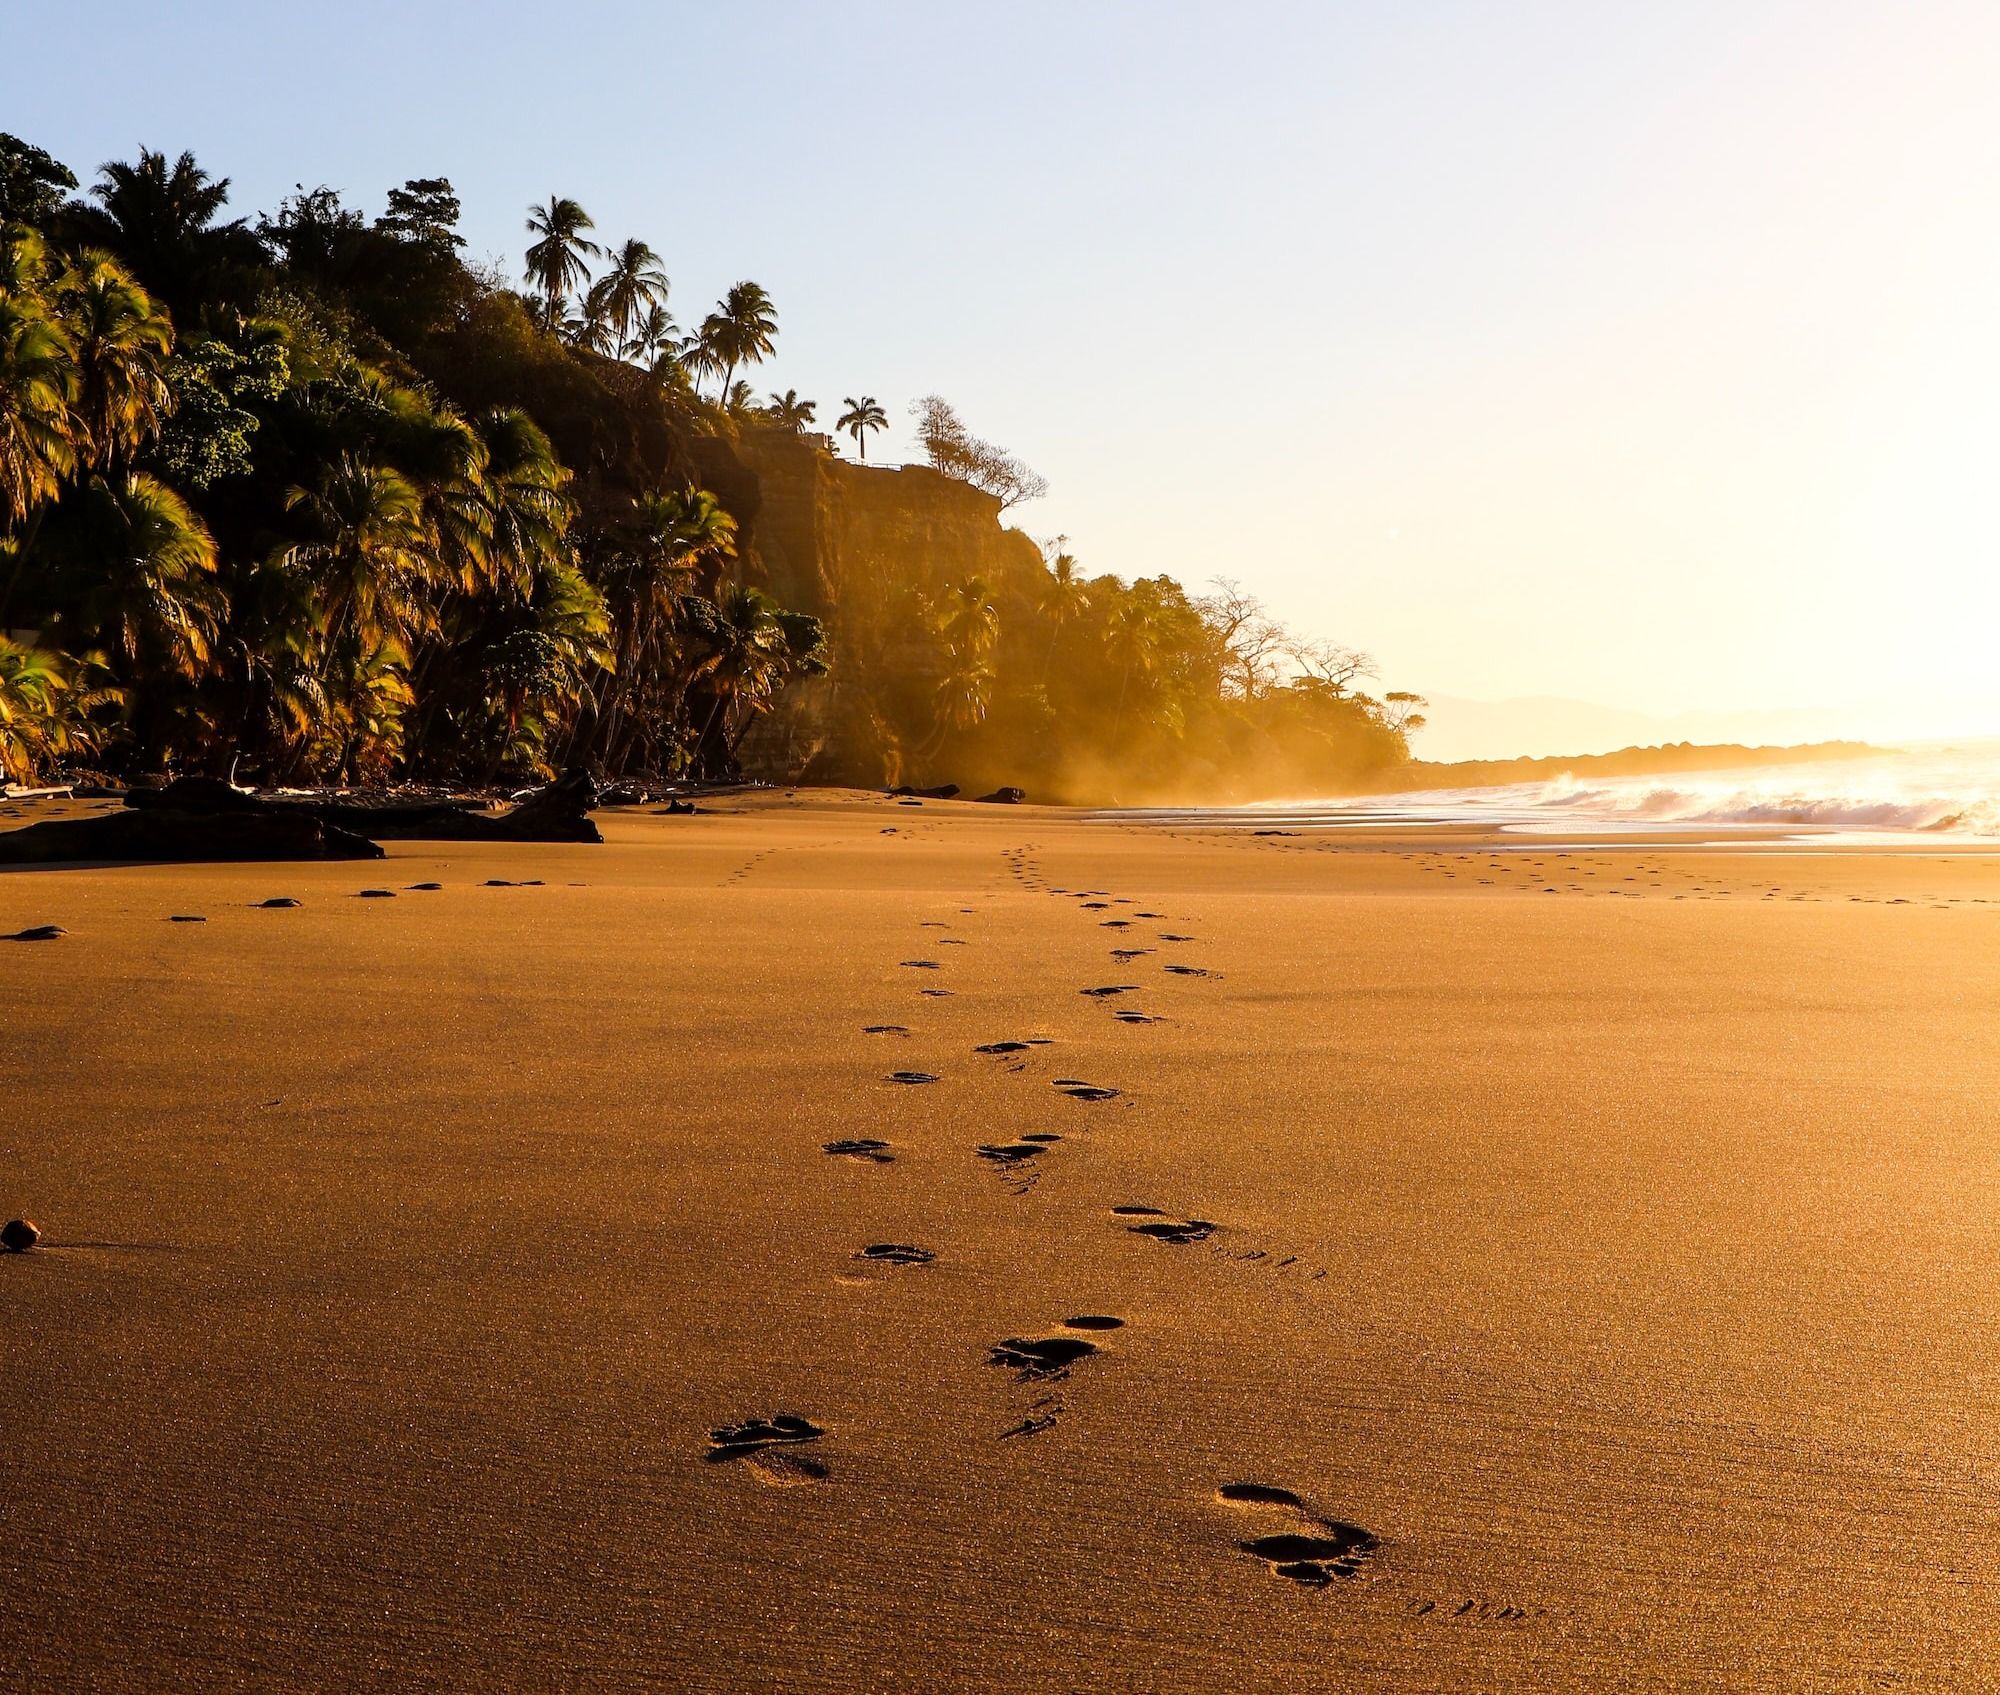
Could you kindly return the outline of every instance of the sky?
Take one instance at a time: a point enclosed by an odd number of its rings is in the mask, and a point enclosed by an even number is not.
[[[782,336],[758,389],[798,388],[832,418],[848,394],[880,398],[898,427],[870,456],[909,455],[908,403],[933,390],[1050,479],[1050,496],[1012,515],[1034,537],[1065,536],[1089,572],[1239,580],[1291,627],[1373,653],[1382,683],[1463,704],[1536,696],[1649,719],[1897,737],[2000,731],[2000,99],[2000,5],[1991,0],[1660,0],[1383,0],[1376,4],[1083,0],[1054,4],[592,3],[73,1],[15,11],[0,64],[0,122],[88,175],[102,159],[190,147],[247,214],[324,183],[371,215],[404,178],[448,174],[462,195],[469,248],[518,272],[529,202],[573,195],[612,242],[637,234],[662,253],[678,318],[697,321],[732,280],[754,277],[778,302]]]

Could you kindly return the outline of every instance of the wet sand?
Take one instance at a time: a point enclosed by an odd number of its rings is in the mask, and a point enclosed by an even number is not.
[[[49,1245],[0,1262],[0,1660],[25,1687],[108,1690],[1338,1691],[1979,1689],[2000,1661],[2000,858],[1919,850],[1805,853],[1127,826],[1050,812],[814,794],[724,799],[695,819],[606,812],[606,847],[390,844],[386,863],[0,873],[0,934],[58,924],[56,940],[1,944],[0,1213],[35,1216]]]

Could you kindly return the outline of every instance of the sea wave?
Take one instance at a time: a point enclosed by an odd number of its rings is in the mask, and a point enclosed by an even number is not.
[[[1373,809],[1386,813],[1532,830],[1551,828],[1733,827],[2000,837],[2000,759],[1957,754],[1777,767],[1755,772],[1677,773],[1670,781],[1654,777],[1588,779],[1565,775],[1539,782],[1489,788],[1448,789],[1375,797]]]

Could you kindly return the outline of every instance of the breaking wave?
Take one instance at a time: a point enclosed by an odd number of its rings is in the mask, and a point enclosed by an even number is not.
[[[2000,836],[2000,758],[1953,754],[1777,767],[1760,770],[1591,779],[1564,776],[1537,783],[1374,797],[1367,810],[1443,822],[1474,822],[1523,830],[1722,827],[1852,832]]]

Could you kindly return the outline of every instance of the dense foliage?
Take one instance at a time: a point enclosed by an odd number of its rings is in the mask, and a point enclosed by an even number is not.
[[[858,592],[836,656],[818,619],[773,603],[731,513],[695,477],[695,437],[812,426],[818,407],[789,389],[759,405],[743,375],[773,355],[778,315],[764,288],[742,280],[689,332],[673,320],[663,263],[644,240],[600,245],[584,207],[560,196],[529,210],[521,291],[464,260],[456,193],[442,177],[405,182],[371,222],[328,189],[301,190],[257,220],[225,220],[229,188],[185,154],[106,164],[86,193],[66,167],[25,142],[0,134],[0,774],[25,782],[56,769],[236,771],[266,781],[505,780],[581,765],[603,774],[711,778],[733,774],[745,736],[795,679],[834,670],[866,708],[885,768],[1031,769],[1076,790],[1094,769],[1170,785],[1179,777],[1279,760],[1318,780],[1402,758],[1407,696],[1379,704],[1350,687],[1363,664],[1320,666],[1236,595],[1193,600],[1171,579],[1084,581],[1060,548],[1021,581],[943,581],[922,561]],[[917,404],[921,440],[934,467],[1011,503],[1039,495],[1042,480],[930,397]],[[869,395],[847,398],[835,424],[862,452],[888,415]]]

